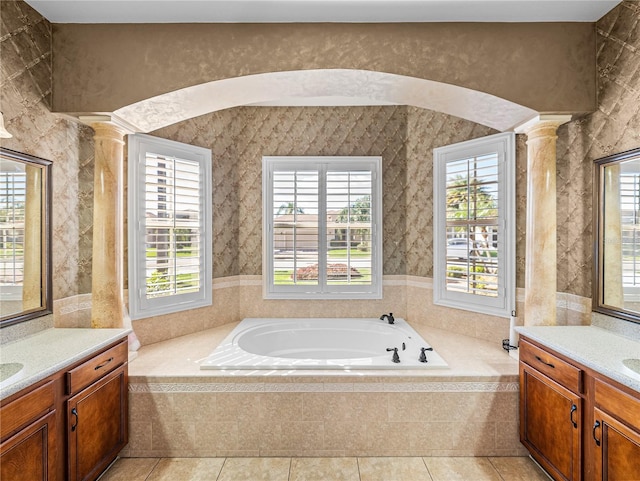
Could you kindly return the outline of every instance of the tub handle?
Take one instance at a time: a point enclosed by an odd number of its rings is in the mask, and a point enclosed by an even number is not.
[[[394,348],[388,348],[386,349],[388,352],[393,351],[392,362],[396,363],[400,363],[400,359],[398,353],[398,348]]]
[[[433,349],[432,347],[426,348],[422,347],[421,350],[421,352],[419,358],[419,362],[426,363],[428,362],[425,351],[433,351]]]

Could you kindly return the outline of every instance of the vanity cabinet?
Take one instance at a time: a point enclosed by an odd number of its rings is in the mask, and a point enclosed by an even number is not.
[[[600,380],[595,381],[595,395],[594,424],[592,430],[592,439],[595,445],[595,470],[596,479],[610,481],[640,479],[640,399],[631,396]]]
[[[570,481],[581,479],[581,474],[582,400],[579,392],[581,384],[581,370],[542,350],[522,340],[520,346],[520,377],[521,381],[520,398],[520,440],[529,450],[534,458],[557,480]]]
[[[10,481],[94,481],[114,459],[127,442],[127,420],[128,344],[126,338],[90,356],[3,400],[0,409],[0,479]]]
[[[95,479],[111,462],[125,445],[127,440],[127,374],[126,367],[127,345],[124,343],[113,348],[68,372],[69,390],[72,395],[66,403],[68,426],[67,432],[68,446],[68,481],[83,481]],[[112,366],[120,367],[105,375]]]
[[[623,481],[640,480],[640,394],[600,374],[521,336],[520,348],[520,440],[529,450],[533,458],[557,481],[573,480],[596,481]]]
[[[55,435],[56,411],[54,407],[55,396],[53,382],[50,381],[18,399],[3,406],[0,410],[0,427],[2,442],[0,446],[0,479],[16,481],[37,481],[55,479],[56,443]]]

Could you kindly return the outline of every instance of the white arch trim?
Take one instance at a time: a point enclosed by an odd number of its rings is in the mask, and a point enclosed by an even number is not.
[[[373,71],[341,69],[321,69],[264,73],[213,81],[181,89],[140,101],[117,110],[112,114],[141,132],[149,132],[182,121],[212,112],[238,106],[266,103],[284,105],[283,98],[293,105],[304,104],[304,99],[313,99],[315,106],[319,99],[340,99],[340,105],[352,105],[347,101],[353,98],[353,105],[374,104],[391,104],[408,105],[441,112],[459,117],[503,131],[509,130],[536,116],[538,112],[510,101],[482,92],[445,83],[405,76]]]

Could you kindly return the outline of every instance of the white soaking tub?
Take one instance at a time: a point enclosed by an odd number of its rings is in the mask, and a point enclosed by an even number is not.
[[[436,351],[425,351],[427,362],[419,362],[421,348],[432,348],[404,319],[396,318],[394,325],[376,318],[248,318],[243,320],[201,364],[199,369],[394,369],[435,369],[448,368],[447,364]],[[392,362],[394,352],[386,350],[396,348],[400,362]]]

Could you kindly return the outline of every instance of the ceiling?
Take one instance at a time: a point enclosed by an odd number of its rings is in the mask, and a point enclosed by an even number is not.
[[[618,4],[619,0],[355,0],[122,0],[25,0],[52,23],[181,23],[204,22],[243,23],[329,22],[509,22],[595,22]]]

